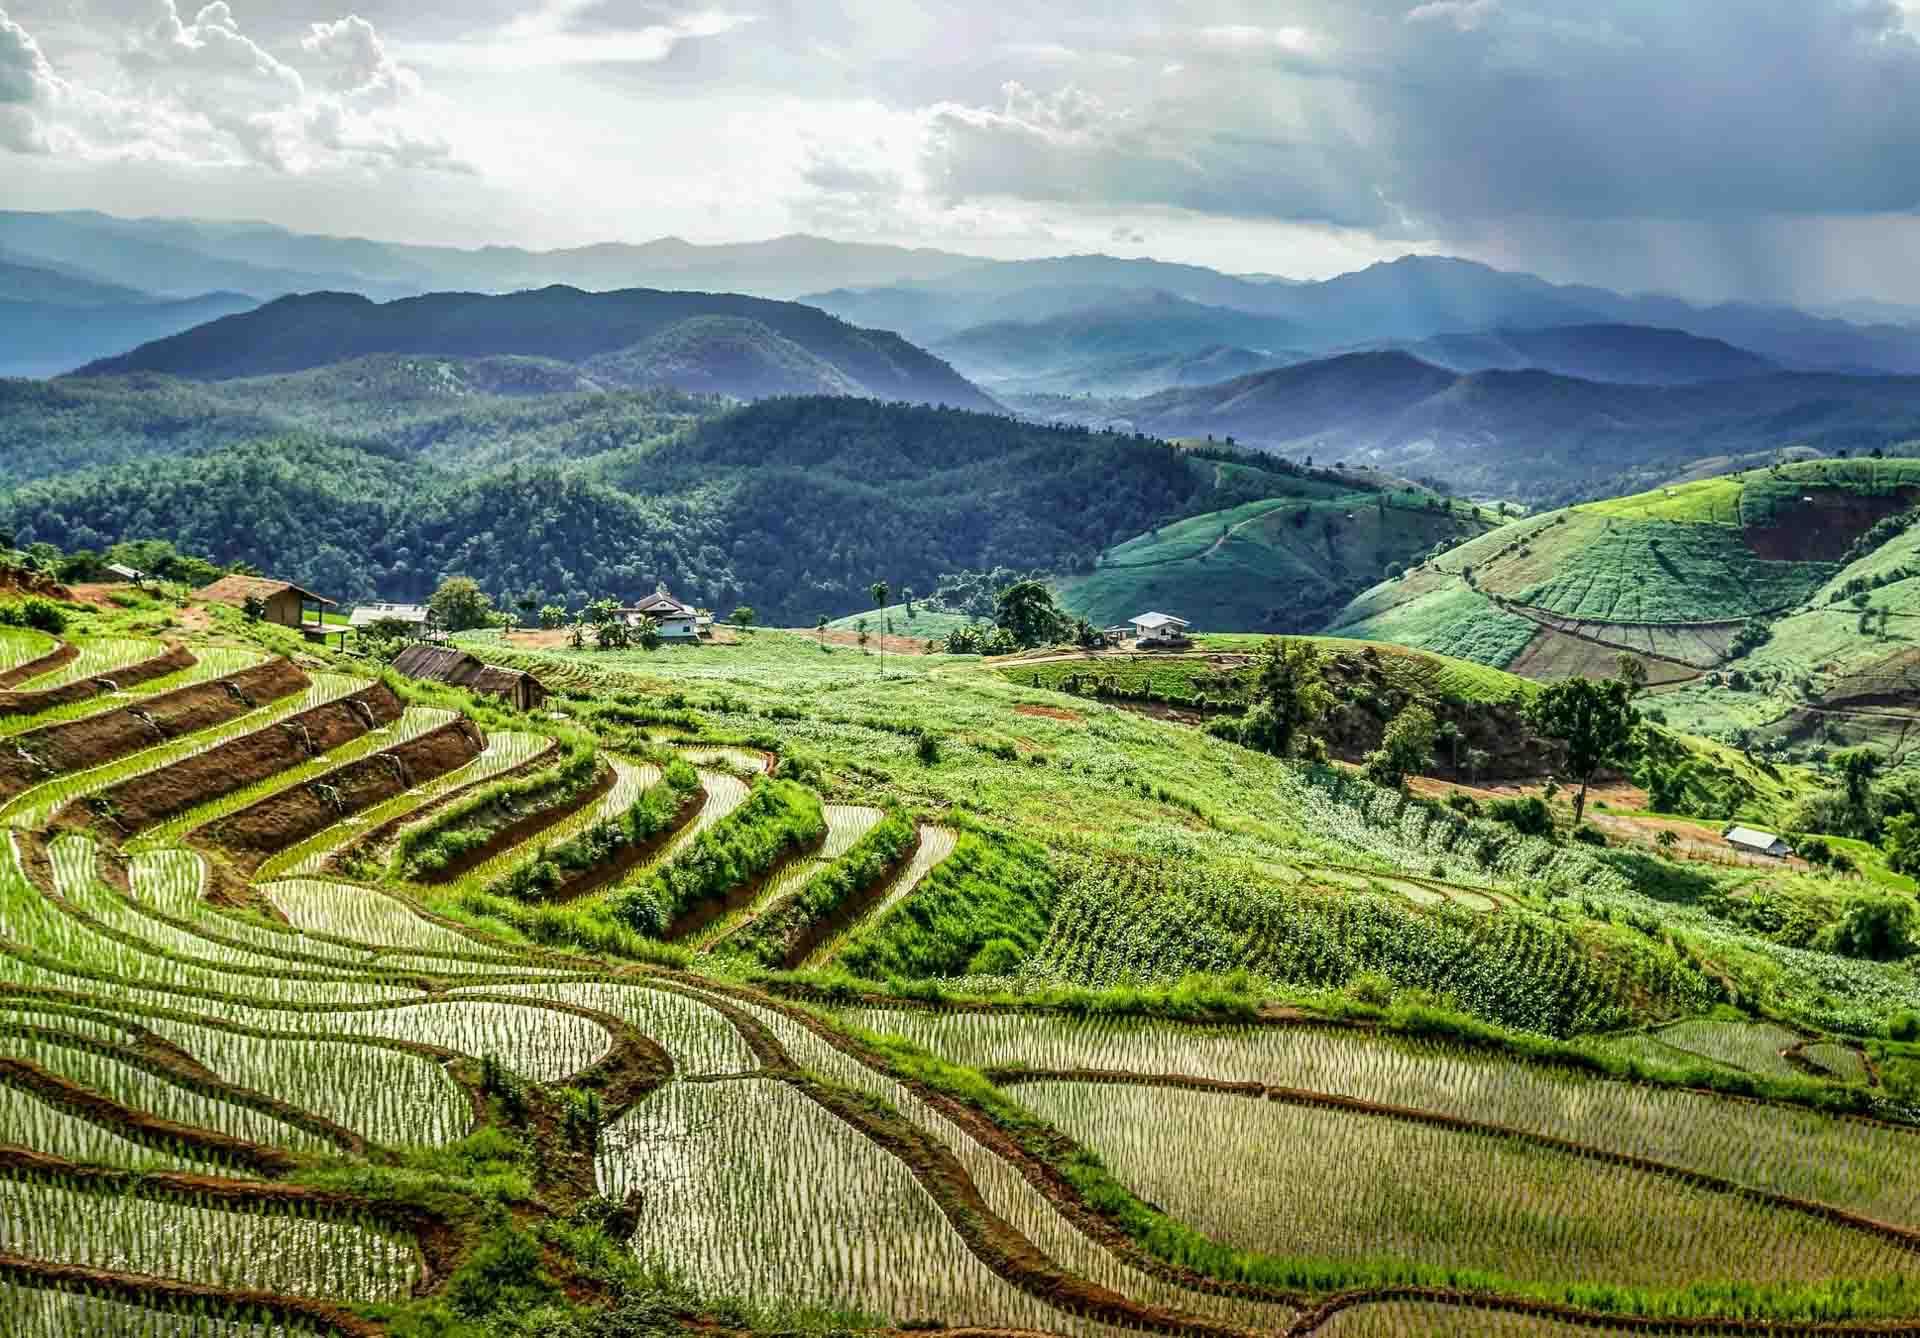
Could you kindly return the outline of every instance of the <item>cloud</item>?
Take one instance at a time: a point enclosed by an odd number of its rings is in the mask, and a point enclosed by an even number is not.
[[[503,70],[579,65],[657,64],[670,58],[684,43],[725,35],[754,22],[751,16],[713,9],[694,10],[635,27],[595,25],[586,21],[598,0],[545,0],[544,4],[501,27],[461,41],[413,48],[422,59],[447,66]]]
[[[1461,32],[1472,31],[1480,27],[1491,17],[1498,6],[1500,0],[1430,0],[1408,11],[1406,21],[1412,23],[1448,23]]]
[[[345,169],[411,169],[470,170],[430,122],[437,108],[416,73],[392,59],[373,25],[355,16],[310,25],[304,40],[284,60],[244,32],[230,4],[215,0],[184,19],[174,0],[149,0],[118,54],[119,83],[92,83],[61,76],[26,30],[0,13],[0,147],[92,162],[161,162],[201,166],[262,166],[286,174]]]
[[[927,179],[951,202],[998,196],[1048,202],[1170,207],[1229,216],[1322,221],[1344,226],[1396,226],[1396,215],[1365,177],[1365,162],[1336,131],[1320,138],[1246,127],[1244,113],[1215,115],[1211,101],[1134,108],[1118,106],[1072,83],[1047,95],[1009,81],[999,108],[944,104],[930,109],[924,154]]]

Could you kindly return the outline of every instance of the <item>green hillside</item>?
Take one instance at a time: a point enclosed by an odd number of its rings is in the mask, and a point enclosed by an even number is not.
[[[1005,567],[1045,571],[1089,570],[1101,549],[1157,523],[1297,490],[1303,471],[1225,450],[1181,450],[1147,438],[1036,426],[997,416],[830,397],[770,400],[716,415],[700,402],[661,393],[486,403],[471,413],[403,422],[349,444],[308,435],[256,440],[27,484],[0,500],[0,517],[20,542],[93,549],[126,537],[164,534],[223,563],[243,560],[342,599],[422,599],[449,572],[470,574],[498,599],[532,592],[576,606],[603,595],[626,599],[659,583],[720,610],[749,602],[766,622],[797,625],[866,608],[875,579],[930,593],[943,573]]]
[[[1729,660],[1749,621],[1786,618],[1810,603],[1825,602],[1846,561],[1876,524],[1920,501],[1920,460],[1810,460],[1542,514],[1462,545],[1443,557],[1360,594],[1328,622],[1327,631],[1456,654],[1537,677],[1608,671],[1622,649],[1641,654],[1655,683],[1688,680]],[[1865,579],[1899,561],[1889,556],[1864,569]]]
[[[1297,495],[1265,499],[1161,527],[1105,551],[1094,570],[1062,584],[1062,605],[1098,625],[1113,625],[1148,609],[1177,613],[1202,630],[1300,630],[1310,628],[1393,564],[1416,564],[1441,545],[1452,545],[1496,529],[1501,522],[1485,509],[1418,490],[1359,492],[1329,481],[1299,488]]]

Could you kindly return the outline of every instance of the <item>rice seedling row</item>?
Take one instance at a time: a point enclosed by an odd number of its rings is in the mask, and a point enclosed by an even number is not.
[[[73,1162],[131,1170],[207,1171],[211,1164],[181,1152],[165,1152],[131,1141],[104,1125],[94,1123],[23,1090],[0,1081],[0,1143],[14,1144]]]
[[[367,686],[366,680],[337,674],[313,674],[307,691],[288,697],[220,725],[177,738],[95,768],[60,776],[15,797],[0,809],[0,819],[13,827],[44,828],[58,809],[71,802],[96,793],[126,779],[194,757],[232,739],[268,727],[291,716],[352,694]]]
[[[1036,1014],[850,1010],[843,1015],[868,1030],[898,1035],[964,1066],[1183,1075],[1226,1081],[1258,1083],[1415,1108],[1541,1134],[1674,1165],[1772,1193],[1826,1203],[1882,1221],[1920,1226],[1920,1132],[1788,1106],[1716,1097],[1691,1090],[1629,1083],[1440,1044],[1344,1030],[1284,1027],[1204,1027],[1146,1021],[1071,1018]]]
[[[605,1136],[598,1166],[602,1191],[617,1196],[642,1188],[646,1197],[632,1248],[644,1259],[681,1272],[698,1287],[768,1305],[794,1302],[860,1310],[905,1321],[1039,1328],[1081,1334],[1084,1322],[1018,1290],[975,1257],[905,1166],[783,1082],[751,1081],[725,1084],[671,1083],[623,1117]]]
[[[373,729],[301,765],[280,772],[254,784],[207,801],[138,834],[124,844],[127,851],[135,853],[171,844],[193,831],[270,796],[323,777],[335,769],[376,752],[402,744],[458,719],[458,712],[432,708],[408,707],[394,723]]]
[[[81,1181],[60,1178],[0,1181],[0,1248],[43,1260],[206,1283],[222,1287],[349,1301],[393,1300],[407,1295],[418,1265],[411,1245],[371,1226],[323,1218],[304,1205],[280,1202],[225,1206],[81,1188]]]
[[[1389,1301],[1355,1305],[1335,1312],[1310,1331],[1317,1338],[1589,1338],[1611,1330],[1533,1314],[1518,1313],[1474,1306],[1415,1301]],[[1689,1330],[1708,1338],[1715,1330]],[[1720,1331],[1730,1335],[1747,1331],[1735,1328]]]
[[[1095,1153],[1135,1192],[1216,1241],[1241,1249],[1351,1269],[1355,1283],[1375,1277],[1382,1257],[1424,1266],[1438,1276],[1463,1270],[1497,1274],[1531,1283],[1601,1283],[1675,1289],[1711,1279],[1752,1284],[1895,1276],[1912,1266],[1911,1253],[1876,1235],[1656,1176],[1506,1139],[1321,1108],[1162,1087],[1045,1082],[1021,1086],[1017,1099]],[[1726,1241],[1742,1243],[1730,1258]]]
[[[220,647],[198,647],[193,651],[197,662],[188,668],[120,690],[30,714],[0,716],[0,738],[9,737],[50,725],[82,719],[182,688],[193,686],[237,673],[265,662],[268,657],[260,652]]]
[[[677,1077],[744,1073],[758,1066],[750,1050],[730,1023],[719,1012],[683,994],[626,983],[575,981],[486,987],[486,993],[536,1001],[550,1001],[598,1010],[629,1022],[668,1052]]]
[[[487,735],[487,745],[480,755],[463,767],[425,783],[372,808],[353,814],[296,846],[274,856],[261,866],[257,878],[263,881],[292,876],[308,876],[320,873],[329,858],[364,835],[458,789],[484,782],[525,763],[552,743],[546,736],[524,732],[500,732]]]
[[[125,638],[76,638],[74,642],[80,652],[75,658],[47,673],[16,685],[13,690],[27,692],[42,691],[97,677],[110,677],[113,671],[159,655],[163,650],[161,643],[152,640]]]
[[[722,768],[751,775],[765,772],[767,765],[766,756],[757,750],[742,747],[706,745],[695,743],[676,743],[687,761],[698,767]]]
[[[613,785],[596,803],[586,805],[534,836],[494,855],[462,876],[454,886],[460,892],[479,892],[520,865],[536,857],[545,848],[568,840],[595,824],[625,812],[646,788],[658,782],[661,776],[660,769],[649,763],[634,763],[608,756],[607,760],[616,775]]]
[[[131,987],[232,999],[235,982],[227,965],[163,953],[151,940],[122,941],[60,910],[27,881],[20,867],[17,846],[9,832],[4,866],[0,866],[0,936],[34,958],[45,972],[97,982],[119,982]],[[367,980],[328,980],[289,975],[284,964],[275,962],[271,974],[249,976],[244,983],[249,1001],[301,1006],[329,1003],[362,1003],[403,998],[418,992],[407,986]],[[29,969],[23,963],[9,970],[14,979],[25,980]],[[182,936],[196,946],[205,945],[193,935]]]
[[[469,955],[504,955],[452,929],[424,918],[401,900],[381,890],[358,884],[311,878],[296,878],[269,884],[262,889],[275,906],[302,933],[349,940],[371,953],[395,946],[419,952],[440,952]]]
[[[0,672],[6,672],[51,653],[59,643],[51,636],[31,628],[0,627]]]
[[[53,842],[50,848],[55,876],[55,890],[78,910],[91,917],[108,932],[133,940],[132,946],[177,963],[291,983],[300,981],[354,979],[367,974],[371,969],[345,959],[334,965],[296,963],[270,949],[257,950],[218,941],[145,913],[110,890],[95,876],[93,840],[70,834]],[[170,860],[168,869],[176,871],[192,867]]]
[[[1254,1328],[1283,1329],[1296,1314],[1289,1306],[1187,1289],[1133,1267],[1081,1232],[1012,1165],[978,1142],[890,1076],[872,1070],[774,1009],[735,1000],[728,1000],[770,1029],[798,1066],[842,1086],[880,1098],[952,1152],[964,1166],[988,1206],[1034,1246],[1068,1272],[1140,1302],[1185,1311]]]
[[[1745,1071],[1776,1077],[1794,1077],[1800,1072],[1782,1056],[1782,1052],[1799,1044],[1803,1037],[1771,1023],[1693,1019],[1660,1029],[1655,1035],[1666,1044]]]
[[[0,1033],[0,1056],[29,1062],[126,1107],[181,1125],[209,1130],[247,1141],[315,1152],[332,1148],[331,1141],[249,1107],[214,1097],[139,1067],[91,1049],[33,1036]],[[258,1092],[286,1099],[282,1092],[272,1087],[255,1087]]]
[[[950,828],[928,824],[920,826],[918,847],[908,866],[899,872],[868,913],[819,945],[802,963],[803,969],[815,969],[828,965],[855,936],[868,926],[877,926],[914,891],[933,868],[952,853],[958,838],[957,832]]]
[[[1852,1047],[1835,1042],[1821,1042],[1804,1047],[1799,1053],[1804,1059],[1838,1079],[1847,1082],[1864,1082],[1869,1080],[1870,1074],[1863,1055]]]
[[[466,1134],[472,1119],[469,1102],[438,1061],[415,1053],[349,1042],[301,1037],[265,1037],[155,1018],[149,1025],[155,1033],[177,1045],[230,1084],[271,1095],[387,1146],[443,1144]]]
[[[190,1310],[155,1305],[151,1306],[89,1294],[37,1287],[0,1276],[0,1315],[7,1316],[9,1338],[71,1338],[82,1334],[94,1338],[318,1338],[338,1331],[309,1322],[262,1317],[257,1307],[244,1304],[221,1306],[208,1314],[205,1301]]]
[[[137,922],[147,924],[157,917],[186,923],[197,934],[209,940],[238,940],[270,955],[293,953],[322,958],[344,965],[364,964],[366,954],[361,950],[302,935],[296,931],[271,928],[222,914],[204,900],[207,874],[206,859],[196,851],[178,847],[144,851],[129,861],[129,887],[139,910],[147,914]]]

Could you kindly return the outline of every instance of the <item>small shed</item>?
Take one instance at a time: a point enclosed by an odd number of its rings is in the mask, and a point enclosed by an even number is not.
[[[261,620],[298,629],[312,638],[344,633],[344,628],[326,625],[324,613],[336,603],[288,582],[266,577],[227,575],[197,592],[196,598],[204,602],[224,604],[244,609],[250,600],[258,599],[263,610]]]
[[[146,573],[138,569],[125,564],[117,563],[109,563],[104,568],[105,572],[119,580],[131,583],[137,586],[141,585],[146,578]]]
[[[1190,624],[1184,619],[1158,612],[1147,612],[1129,619],[1137,644],[1176,644],[1185,642]]]
[[[412,678],[445,683],[478,693],[500,697],[519,710],[532,711],[542,705],[548,696],[547,688],[529,672],[486,663],[469,653],[452,646],[438,646],[421,643],[407,647],[393,660],[392,667],[398,672]]]
[[[349,624],[357,632],[362,632],[369,627],[384,622],[403,624],[407,627],[408,635],[417,640],[431,639],[435,633],[433,613],[426,605],[380,602],[356,606],[349,618]]]
[[[694,607],[676,599],[664,591],[659,591],[618,610],[619,616],[630,625],[637,625],[642,618],[651,618],[656,623],[658,634],[663,640],[697,641],[700,633],[700,614]]]
[[[1793,854],[1793,850],[1782,838],[1770,833],[1741,826],[1732,826],[1724,834],[1724,838],[1731,847],[1746,853],[1762,854],[1775,858],[1785,858]]]

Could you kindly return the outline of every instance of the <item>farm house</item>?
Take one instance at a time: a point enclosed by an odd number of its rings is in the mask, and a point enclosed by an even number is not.
[[[357,633],[380,623],[406,624],[410,638],[428,641],[436,636],[436,630],[431,610],[425,605],[380,602],[356,606],[349,618],[349,624]]]
[[[1781,838],[1773,834],[1741,826],[1735,826],[1724,832],[1724,838],[1731,847],[1746,853],[1761,854],[1776,858],[1785,858],[1793,854],[1792,848]]]
[[[619,615],[630,625],[635,625],[644,617],[653,619],[663,640],[695,641],[699,638],[701,615],[694,607],[676,599],[662,589],[642,599],[633,605],[618,609]]]
[[[503,699],[516,708],[525,711],[537,709],[548,696],[546,687],[531,673],[486,663],[466,652],[453,647],[415,644],[402,651],[391,664],[396,671],[412,678],[440,682]]]
[[[1145,612],[1129,620],[1137,644],[1146,645],[1162,644],[1167,645],[1184,644],[1188,641],[1187,630],[1190,625],[1186,620],[1159,612]]]
[[[222,604],[244,609],[250,600],[258,600],[263,610],[261,617],[263,621],[317,633],[325,627],[324,611],[335,606],[335,602],[288,582],[265,577],[228,575],[197,592],[196,598],[204,602]]]

